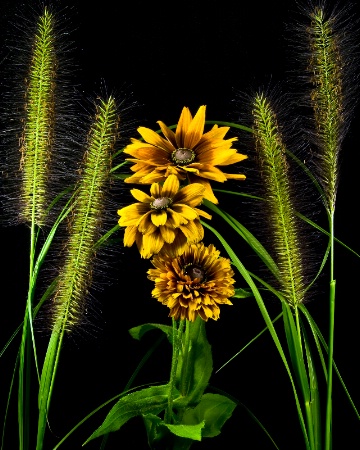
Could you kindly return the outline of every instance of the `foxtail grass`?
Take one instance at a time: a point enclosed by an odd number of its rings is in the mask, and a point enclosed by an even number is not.
[[[34,38],[32,59],[28,71],[25,94],[25,115],[20,143],[21,157],[20,169],[22,173],[21,196],[20,220],[30,224],[30,245],[29,288],[21,342],[19,362],[18,413],[19,435],[19,449],[26,449],[29,445],[29,428],[28,424],[30,393],[30,373],[32,322],[31,315],[34,291],[34,271],[36,236],[36,227],[42,226],[46,221],[48,194],[47,187],[54,132],[54,99],[56,72],[56,60],[54,24],[54,15],[45,7],[43,14],[39,17]]]
[[[311,104],[314,112],[314,123],[319,152],[318,156],[320,161],[318,174],[326,196],[326,205],[330,213],[335,209],[336,194],[338,182],[339,162],[338,163],[339,153],[343,136],[342,131],[344,123],[344,107],[343,64],[344,64],[337,37],[334,33],[334,25],[335,17],[328,17],[323,7],[317,7],[310,13],[311,23],[307,29],[310,55],[308,69],[311,74],[312,89],[310,93]]]
[[[288,174],[288,163],[286,159],[287,151],[273,106],[268,98],[263,93],[259,93],[254,96],[252,113],[253,117],[253,131],[259,167],[264,188],[268,227],[276,261],[279,268],[279,279],[281,287],[284,326],[286,335],[288,348],[294,373],[302,394],[306,420],[306,426],[303,430],[306,448],[310,450],[321,450],[321,429],[319,419],[320,408],[317,387],[317,383],[308,341],[304,336],[299,314],[299,307],[304,302],[305,292],[305,287],[303,261],[299,230],[293,198],[291,181]]]
[[[21,153],[20,170],[23,176],[23,181],[21,187],[21,201],[22,207],[20,213],[22,221],[42,226],[47,220],[47,207],[49,203],[49,192],[47,188],[52,151],[54,139],[55,101],[56,71],[57,62],[55,48],[54,15],[45,7],[43,15],[39,17],[36,33],[34,39],[32,59],[26,84],[25,103],[25,119],[20,148]]]
[[[253,103],[254,135],[256,149],[263,183],[265,190],[269,226],[272,232],[272,241],[279,269],[279,279],[284,297],[289,304],[293,307],[303,302],[305,289],[303,271],[301,250],[299,240],[297,221],[292,199],[291,185],[288,175],[288,164],[286,160],[286,148],[282,138],[277,119],[270,102],[262,92],[255,96]]]
[[[37,450],[42,450],[45,432],[47,416],[62,344],[65,334],[74,332],[77,327],[81,327],[82,318],[85,312],[88,293],[92,280],[92,274],[96,255],[95,246],[100,236],[101,224],[105,206],[104,199],[109,187],[111,165],[113,152],[118,132],[118,116],[114,97],[110,97],[106,100],[100,99],[96,106],[96,115],[90,130],[84,158],[81,179],[77,189],[69,230],[69,237],[66,247],[66,253],[63,264],[58,275],[56,291],[53,297],[51,307],[51,335],[41,375],[39,395],[39,414],[37,444]]]
[[[314,133],[318,161],[317,174],[324,192],[323,198],[328,215],[330,239],[330,274],[328,368],[327,400],[325,434],[325,450],[330,450],[331,446],[332,422],[332,391],[335,311],[335,288],[336,284],[334,272],[334,218],[339,168],[339,155],[349,122],[350,115],[354,104],[350,84],[354,84],[354,79],[351,80],[354,62],[353,46],[346,36],[351,36],[348,20],[344,21],[339,13],[329,13],[323,3],[309,11],[310,26],[306,27],[309,57],[308,62],[308,70],[311,87],[309,102],[313,110]]]

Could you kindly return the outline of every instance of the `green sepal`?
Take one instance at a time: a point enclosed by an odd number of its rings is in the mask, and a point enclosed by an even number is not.
[[[183,415],[182,424],[193,425],[205,423],[205,426],[202,430],[202,437],[215,437],[221,433],[221,429],[224,424],[231,416],[237,404],[227,397],[219,394],[206,393],[203,396],[199,404],[194,409],[187,409]]]
[[[155,329],[159,329],[164,332],[171,343],[172,343],[172,333],[173,331],[171,326],[162,325],[162,324],[149,323],[147,324],[139,325],[139,326],[131,328],[129,331],[130,334],[134,339],[139,340],[142,338],[145,333],[151,330]]]
[[[137,391],[124,396],[115,404],[108,414],[101,426],[85,441],[84,445],[94,439],[110,432],[118,431],[127,421],[134,417],[151,413],[152,414],[158,414],[166,408],[168,400],[169,386],[167,385],[161,385],[159,386],[154,386]],[[175,391],[176,396],[180,394]]]
[[[176,385],[182,396],[174,402],[174,407],[194,406],[199,403],[207,386],[212,373],[213,365],[211,347],[206,337],[205,322],[199,317],[193,322],[188,322],[190,345],[188,351],[180,354],[176,378]],[[183,405],[179,405],[183,402]]]

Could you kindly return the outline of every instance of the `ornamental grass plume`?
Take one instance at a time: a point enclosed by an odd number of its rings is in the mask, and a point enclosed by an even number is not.
[[[195,321],[198,316],[205,321],[210,319],[218,320],[220,313],[219,305],[224,304],[233,305],[229,299],[235,293],[233,285],[235,281],[233,277],[234,273],[231,267],[230,260],[226,258],[220,257],[220,252],[211,244],[207,247],[202,242],[195,244],[187,245],[182,255],[175,258],[165,254],[155,255],[151,262],[155,269],[148,269],[148,278],[156,283],[151,295],[170,309],[169,316],[175,319]]]
[[[263,93],[257,93],[253,101],[253,129],[258,162],[260,166],[260,172],[264,188],[266,205],[268,215],[266,220],[271,231],[271,239],[279,269],[279,278],[285,299],[293,307],[303,302],[305,289],[301,251],[298,230],[292,198],[291,185],[288,175],[288,164],[286,160],[286,148],[279,127],[276,115],[268,99]]]
[[[2,172],[1,198],[6,213],[5,224],[27,223],[30,227],[37,226],[50,225],[59,211],[50,204],[67,183],[72,183],[72,174],[74,146],[74,102],[75,98],[73,81],[69,76],[76,65],[69,54],[73,44],[66,39],[69,33],[67,19],[56,10],[52,4],[38,9],[23,5],[6,37],[7,53],[6,59],[8,63],[3,69],[2,84],[3,90],[0,120],[3,131],[1,150]],[[64,171],[65,161],[68,166]]]
[[[148,258],[161,251],[173,256],[180,255],[184,250],[187,243],[197,243],[203,239],[204,231],[200,221],[200,216],[211,220],[210,215],[198,208],[204,197],[205,188],[202,184],[194,183],[181,188],[177,176],[173,174],[167,178],[163,184],[153,183],[150,189],[150,196],[137,189],[132,189],[131,193],[138,202],[118,210],[120,217],[118,222],[120,226],[126,226],[124,237],[124,246],[131,247],[135,242],[142,258]]]
[[[355,52],[358,46],[354,41],[354,27],[351,15],[346,15],[347,9],[331,12],[322,4],[304,11],[310,23],[301,31],[305,38],[304,61],[310,90],[307,97],[307,102],[313,110],[312,125],[313,131],[309,132],[310,139],[317,148],[315,155],[317,167],[316,171],[325,195],[324,201],[327,208],[330,213],[334,211],[338,184],[339,162],[339,153],[348,128],[353,110],[356,103],[358,86],[356,82],[358,75],[355,71]]]
[[[95,245],[100,237],[102,217],[104,210],[104,198],[109,186],[112,157],[116,140],[118,136],[118,115],[114,98],[110,96],[107,100],[99,99],[96,105],[96,114],[89,132],[80,182],[77,188],[69,229],[69,237],[65,250],[64,262],[57,277],[55,292],[52,299],[50,309],[50,316],[52,333],[49,341],[41,376],[39,392],[39,413],[37,443],[37,450],[42,449],[52,391],[64,335],[73,332],[81,325],[85,310],[85,303],[91,283],[95,257]]]
[[[48,181],[54,142],[55,114],[55,97],[57,74],[57,57],[55,27],[55,16],[48,8],[44,8],[43,14],[39,16],[34,36],[31,54],[26,76],[22,120],[22,129],[19,141],[21,158],[19,162],[19,169],[22,176],[19,199],[20,206],[19,213],[19,222],[34,223],[39,226],[43,225],[46,221],[48,201],[49,200]]]
[[[157,121],[165,138],[150,129],[140,126],[138,130],[143,140],[131,138],[131,143],[125,148],[124,153],[132,156],[128,161],[135,163],[131,168],[134,174],[124,180],[128,183],[150,184],[163,181],[171,174],[175,174],[181,181],[186,179],[191,183],[201,183],[205,188],[204,198],[214,203],[218,203],[211,186],[209,180],[224,182],[229,179],[243,180],[247,177],[242,174],[226,174],[216,166],[225,166],[242,161],[248,157],[239,153],[231,146],[238,138],[223,139],[230,127],[219,127],[215,124],[209,132],[204,133],[206,106],[202,105],[193,118],[188,107],[183,108],[175,133],[161,121]]]
[[[112,156],[116,140],[118,136],[118,116],[114,98],[110,96],[107,100],[99,99],[96,105],[96,115],[91,126],[84,158],[81,178],[77,190],[69,228],[69,235],[64,262],[59,273],[56,293],[51,304],[51,311],[53,327],[70,331],[80,322],[84,307],[84,299],[91,283],[93,262],[95,257],[95,244],[100,237],[102,217],[104,212],[104,198],[109,187]]]
[[[21,207],[20,214],[22,221],[30,223],[33,219],[39,227],[46,222],[46,211],[48,204],[48,192],[47,187],[51,153],[54,136],[54,104],[56,65],[56,55],[54,43],[54,15],[45,7],[43,15],[39,17],[38,26],[34,39],[32,60],[29,70],[25,100],[25,117],[23,133],[20,141],[21,145],[20,149],[21,153],[20,170],[23,175],[23,182],[21,186]]]

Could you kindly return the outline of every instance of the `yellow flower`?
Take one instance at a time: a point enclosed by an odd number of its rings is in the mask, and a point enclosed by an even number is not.
[[[230,127],[219,127],[215,124],[212,129],[204,134],[205,116],[206,106],[202,105],[193,118],[188,108],[183,108],[175,133],[162,122],[157,121],[165,138],[147,127],[139,127],[138,131],[145,142],[132,138],[131,143],[125,148],[124,153],[131,155],[127,160],[135,163],[131,168],[134,174],[126,179],[125,182],[132,183],[149,184],[162,181],[171,174],[175,174],[180,180],[188,179],[192,183],[201,183],[205,188],[204,197],[214,203],[218,202],[212,190],[209,180],[224,182],[228,179],[244,180],[246,176],[242,174],[231,174],[223,173],[217,166],[223,166],[236,163],[247,158],[248,156],[238,153],[236,149],[230,147],[237,138],[223,139]]]
[[[201,241],[205,233],[200,222],[200,216],[211,219],[209,214],[197,208],[203,199],[205,187],[197,183],[185,186],[179,190],[180,185],[178,178],[174,175],[170,175],[162,186],[158,183],[152,183],[150,190],[150,196],[137,189],[132,189],[131,193],[138,202],[118,210],[120,226],[126,226],[124,237],[124,245],[129,247],[136,243],[142,258],[149,258],[154,254],[164,251],[174,257],[182,253],[187,242],[193,243]]]
[[[228,298],[234,296],[233,277],[234,273],[230,264],[230,260],[219,256],[220,252],[211,244],[207,247],[202,243],[188,245],[182,255],[175,258],[160,254],[155,256],[151,261],[155,269],[148,269],[148,278],[156,283],[151,295],[170,308],[169,316],[178,319],[194,321],[199,316],[206,321],[210,318],[215,320],[219,318],[220,311],[219,304],[233,305]]]

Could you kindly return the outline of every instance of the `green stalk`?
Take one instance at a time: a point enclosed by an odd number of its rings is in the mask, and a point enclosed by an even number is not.
[[[190,380],[190,376],[193,374],[191,370],[189,374],[189,361],[191,341],[190,336],[190,328],[191,324],[190,321],[186,320],[185,335],[182,354],[183,354],[183,363],[181,369],[180,392],[183,397],[187,396],[189,387]]]
[[[164,419],[165,423],[172,424],[173,399],[173,394],[175,386],[176,380],[177,368],[179,360],[180,351],[185,320],[180,320],[178,329],[176,326],[176,322],[174,318],[172,318],[173,331],[172,336],[172,358],[170,376],[169,384],[168,405],[166,410]]]
[[[328,360],[328,380],[327,387],[326,408],[325,431],[325,450],[330,450],[332,441],[332,397],[333,375],[333,364],[334,342],[335,307],[335,294],[336,282],[334,278],[334,211],[330,217],[330,282],[329,305],[329,327]]]
[[[317,143],[319,150],[319,178],[325,193],[325,206],[329,217],[330,251],[330,278],[329,309],[328,378],[326,401],[325,436],[325,450],[330,450],[332,445],[332,392],[335,310],[334,248],[334,217],[338,180],[338,158],[346,127],[347,111],[352,106],[345,101],[347,85],[344,79],[345,69],[351,70],[352,60],[344,58],[344,49],[347,53],[350,48],[342,46],[342,35],[350,34],[351,30],[338,30],[337,15],[328,15],[323,6],[317,6],[310,14],[311,26],[307,28],[311,56],[308,67],[312,85],[310,100],[314,113],[314,121],[317,137]]]
[[[39,406],[37,445],[36,450],[42,450],[48,413],[63,341],[65,335],[81,324],[81,319],[84,312],[86,296],[92,280],[92,272],[96,252],[95,247],[101,232],[101,223],[105,207],[104,196],[109,184],[112,155],[117,136],[118,118],[115,102],[113,98],[109,97],[108,101],[100,100],[96,106],[96,115],[90,130],[83,168],[83,174],[75,196],[75,203],[68,241],[66,248],[65,261],[57,279],[57,288],[52,303],[52,332],[45,358],[41,376],[38,402]]]
[[[33,335],[32,324],[32,309],[35,286],[34,268],[36,244],[36,226],[40,226],[46,222],[47,181],[53,140],[54,118],[54,101],[55,69],[56,65],[54,43],[54,17],[45,7],[43,15],[39,17],[34,39],[32,59],[29,68],[28,78],[26,82],[24,127],[21,142],[21,157],[20,170],[22,174],[21,197],[21,208],[19,213],[21,220],[30,223],[29,276],[29,283],[19,355],[18,417],[19,437],[19,450],[29,449],[30,388],[31,356],[31,339]]]
[[[309,385],[309,375],[304,358],[303,345],[303,337],[299,319],[298,306],[304,301],[305,288],[300,240],[288,171],[288,167],[286,159],[286,148],[281,135],[276,116],[267,98],[262,94],[257,94],[253,102],[254,136],[263,183],[268,214],[267,219],[271,232],[271,238],[279,269],[279,278],[282,293],[284,297],[283,308],[284,325],[288,347],[294,371],[303,396],[307,430],[306,443],[309,449],[315,450],[315,443],[319,439],[315,436],[313,410]]]

